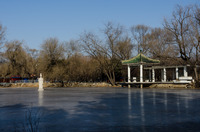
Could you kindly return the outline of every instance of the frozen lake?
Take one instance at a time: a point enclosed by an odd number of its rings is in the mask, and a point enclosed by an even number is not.
[[[58,131],[60,132],[65,131],[70,131],[74,132],[81,131],[96,131],[94,132],[102,131],[125,132],[129,131],[138,132],[136,131],[151,132],[157,131],[161,132],[180,131],[182,132],[187,131],[200,131],[200,90],[188,90],[142,89],[114,88],[48,88],[43,92],[39,92],[34,88],[0,88],[0,131],[21,131],[29,129],[30,124],[32,124],[34,129],[41,131],[53,132]]]

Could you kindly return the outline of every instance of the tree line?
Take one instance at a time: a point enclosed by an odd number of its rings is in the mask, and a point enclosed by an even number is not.
[[[149,57],[159,59],[163,65],[171,65],[190,64],[192,74],[196,81],[199,82],[198,66],[199,64],[200,20],[200,9],[198,5],[188,6],[183,7],[178,5],[173,12],[170,18],[164,20],[163,27],[155,28],[144,25],[139,25],[133,26],[127,29],[122,25],[109,22],[104,24],[104,28],[98,31],[98,33],[90,32],[86,31],[81,33],[80,37],[75,40],[71,40],[67,42],[61,42],[56,38],[47,38],[41,45],[40,50],[35,49],[31,49],[27,46],[24,45],[23,41],[16,40],[10,41],[5,39],[6,30],[1,23],[0,28],[0,77],[4,78],[14,76],[33,78],[37,77],[42,72],[46,80],[53,81],[82,81],[86,82],[93,81],[108,81],[113,85],[122,78],[127,77],[127,69],[121,65],[121,60],[129,59],[134,56],[142,50],[143,53]]]

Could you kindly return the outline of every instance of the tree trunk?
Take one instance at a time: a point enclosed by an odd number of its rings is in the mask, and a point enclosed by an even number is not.
[[[115,77],[114,70],[111,75],[110,71],[107,71],[105,72],[107,77],[108,77],[109,81],[113,87],[115,84]],[[112,77],[112,75],[113,75],[113,76]]]
[[[64,81],[62,80],[60,81],[61,87],[64,87]]]
[[[197,69],[196,64],[194,67],[195,79],[195,87],[198,88],[199,88],[199,81]]]

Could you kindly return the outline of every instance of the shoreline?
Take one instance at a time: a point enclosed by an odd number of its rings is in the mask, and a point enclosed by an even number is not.
[[[120,85],[117,85],[113,86],[109,83],[103,82],[72,82],[64,83],[64,85],[61,83],[53,83],[45,82],[43,86],[45,87],[43,88],[67,88],[84,87],[82,88],[87,87],[122,87],[126,88],[126,85],[125,87]],[[37,88],[39,87],[39,83],[14,83],[8,84],[10,83],[5,83],[5,86],[1,85],[0,84],[0,88]],[[160,85],[145,87],[143,88],[146,89],[198,89],[200,88],[189,87],[191,88],[186,87],[183,85],[167,85],[163,84],[161,85],[160,83]],[[138,88],[136,87],[130,87],[133,88]]]
[[[50,82],[46,83],[46,81],[43,85],[44,88],[53,87],[51,88],[61,87],[65,88],[63,87],[121,87],[121,85],[116,86],[112,86],[111,84],[104,82],[86,82],[88,83],[84,82],[72,82],[61,84],[63,83],[48,83]],[[37,88],[39,87],[39,83],[6,83],[3,85],[4,84],[0,85],[0,88],[23,88],[28,87]]]

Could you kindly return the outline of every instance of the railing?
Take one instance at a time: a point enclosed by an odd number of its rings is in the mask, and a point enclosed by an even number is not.
[[[12,82],[12,80],[9,82],[0,82],[0,84],[4,84],[15,83],[38,83],[38,80],[13,80]]]
[[[38,83],[38,80],[17,80],[13,82],[11,83]]]

